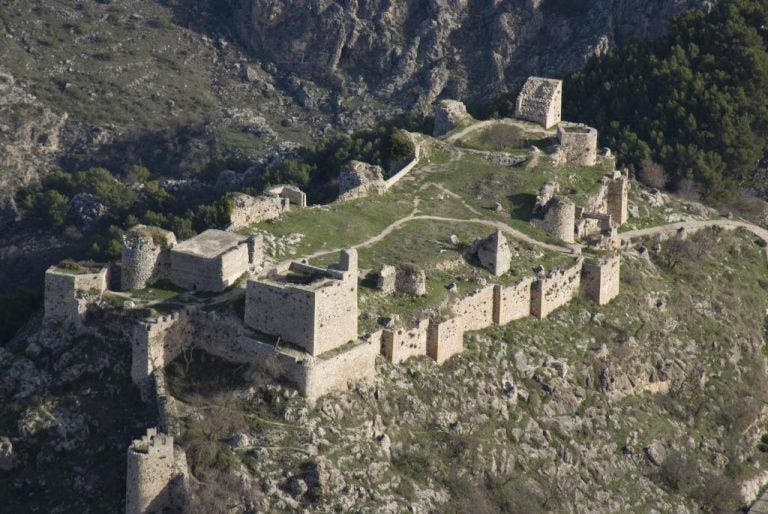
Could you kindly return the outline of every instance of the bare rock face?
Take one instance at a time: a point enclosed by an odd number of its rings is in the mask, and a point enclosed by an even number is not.
[[[344,201],[374,195],[383,194],[388,189],[384,177],[384,171],[382,167],[358,161],[351,161],[340,170],[339,187],[340,200]]]
[[[441,100],[435,108],[435,120],[433,134],[436,137],[446,134],[470,119],[470,116],[467,111],[465,105],[461,102],[453,100]]]
[[[8,196],[12,195],[18,187],[37,180],[41,172],[49,168],[61,150],[61,135],[68,118],[66,113],[59,115],[45,106],[34,96],[26,91],[23,86],[17,83],[14,77],[0,69],[0,171],[0,204],[5,202]]]
[[[434,0],[427,3],[415,0],[358,0],[347,2],[280,0],[229,0],[234,24],[242,42],[259,58],[274,65],[278,73],[291,77],[291,81],[305,85],[296,92],[305,97],[311,82],[333,86],[342,97],[352,95],[399,100],[390,105],[426,113],[437,98],[477,99],[495,96],[518,87],[528,75],[556,76],[582,65],[588,56],[603,53],[630,38],[654,37],[664,31],[669,18],[690,7],[705,7],[713,3],[700,0],[606,0],[565,2],[517,0],[476,3],[465,0]]]

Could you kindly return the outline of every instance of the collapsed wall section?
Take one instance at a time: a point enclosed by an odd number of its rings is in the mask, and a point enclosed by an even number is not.
[[[536,280],[532,285],[531,314],[538,319],[542,319],[546,317],[555,310],[571,301],[578,293],[581,282],[582,261],[580,259],[576,265],[566,270],[557,270],[550,273],[547,277]]]

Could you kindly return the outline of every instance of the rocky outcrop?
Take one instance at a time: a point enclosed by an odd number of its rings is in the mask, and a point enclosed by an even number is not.
[[[342,168],[340,172],[339,183],[339,200],[344,201],[366,197],[372,195],[379,195],[385,193],[387,189],[387,185],[384,179],[384,171],[381,167],[358,161],[351,161]]]
[[[521,0],[482,3],[450,0],[436,0],[431,2],[374,0],[346,2],[298,2],[291,0],[229,0],[235,28],[241,40],[256,56],[273,65],[278,72],[290,77],[299,100],[306,102],[314,83],[333,86],[341,97],[355,96],[407,100],[402,106],[406,109],[416,107],[425,112],[438,96],[465,99],[489,98],[518,87],[529,74],[556,76],[583,64],[587,56],[602,53],[630,38],[652,37],[661,33],[670,17],[689,7],[699,7],[712,3],[699,0],[653,1],[629,0],[581,3]]]

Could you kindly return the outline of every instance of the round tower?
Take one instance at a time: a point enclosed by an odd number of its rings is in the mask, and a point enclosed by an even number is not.
[[[174,476],[174,461],[173,438],[152,428],[147,430],[147,434],[139,440],[134,440],[128,449],[127,456],[126,495],[126,514],[142,514],[148,512],[159,512],[171,505],[173,498],[170,490]]]
[[[121,289],[125,291],[143,289],[162,278],[168,278],[170,271],[170,260],[168,252],[176,243],[175,235],[171,232],[155,227],[149,227],[142,225],[137,225],[126,232],[123,239],[121,262]]]
[[[554,197],[549,205],[545,218],[549,231],[567,243],[573,243],[575,240],[575,229],[576,207],[572,201],[566,198]]]

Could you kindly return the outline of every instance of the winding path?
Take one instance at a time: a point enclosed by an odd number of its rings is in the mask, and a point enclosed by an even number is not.
[[[697,220],[672,223],[665,225],[631,231],[620,234],[620,239],[627,242],[637,238],[645,237],[664,234],[671,234],[675,233],[682,228],[687,231],[694,232],[703,229],[717,226],[729,230],[734,230],[738,228],[743,228],[749,231],[767,243],[768,243],[768,230],[751,223],[743,221],[722,219],[723,220]]]

